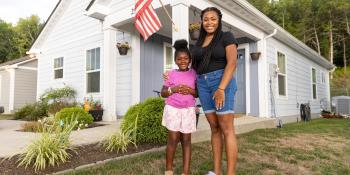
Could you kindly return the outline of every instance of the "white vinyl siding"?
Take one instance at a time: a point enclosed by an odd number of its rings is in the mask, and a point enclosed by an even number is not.
[[[277,52],[277,65],[279,70],[278,75],[278,92],[279,96],[287,96],[287,80],[286,75],[287,77],[286,68],[286,61],[285,54],[281,53],[282,52]]]
[[[315,68],[313,68],[311,69],[311,73],[312,81],[311,79],[312,85],[312,95],[313,99],[317,99],[317,73]]]
[[[39,97],[46,90],[52,88],[61,88],[65,86],[71,87],[77,91],[77,95],[76,98],[78,102],[82,102],[86,96],[86,64],[86,50],[94,48],[101,47],[101,57],[102,59],[103,33],[102,26],[99,20],[84,15],[85,9],[91,0],[84,0],[76,1],[70,0],[60,1],[66,7],[62,8],[58,8],[55,12],[58,16],[49,20],[55,24],[45,29],[49,32],[41,42],[40,47],[36,48],[42,51],[42,54],[38,55],[38,67],[37,96]],[[53,63],[53,59],[61,56],[64,56],[64,77],[58,81],[54,79]],[[97,100],[103,99],[102,92],[98,95],[93,97]],[[101,60],[100,69],[103,70],[103,60]],[[100,92],[103,91],[103,83],[101,83]],[[101,82],[103,81],[102,76],[101,77]]]
[[[87,76],[86,74],[87,82],[87,86],[86,92],[89,93],[99,93],[100,91],[100,47],[89,50],[87,50],[86,57],[86,70]]]
[[[278,94],[278,77],[272,79],[272,95],[270,91],[268,98],[269,107],[268,112],[270,117],[272,113],[276,109],[276,116],[300,116],[300,107],[299,109],[301,103],[310,103],[311,111],[312,114],[318,114],[321,110],[320,106],[320,101],[327,101],[328,104],[330,104],[329,91],[329,81],[328,70],[316,63],[312,61],[306,56],[300,53],[296,50],[290,48],[280,41],[273,38],[269,38],[267,42],[267,64],[277,64],[277,51],[281,51],[285,55],[286,59],[286,71],[287,75],[286,78],[287,98],[279,97]],[[317,71],[316,77],[317,83],[316,90],[317,88],[317,99],[313,100],[312,93],[312,85],[311,68],[315,68]],[[321,74],[318,72],[324,72],[325,78],[325,82],[326,83],[322,84],[321,79]],[[272,97],[275,101],[273,104],[271,101]]]
[[[55,58],[54,61],[54,79],[59,79],[63,78],[63,57],[58,57],[60,58]]]

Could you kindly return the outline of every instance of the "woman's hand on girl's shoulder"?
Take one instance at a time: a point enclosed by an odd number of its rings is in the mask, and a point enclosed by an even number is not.
[[[167,70],[167,71],[163,73],[163,80],[165,81],[169,79],[169,76],[170,70]]]

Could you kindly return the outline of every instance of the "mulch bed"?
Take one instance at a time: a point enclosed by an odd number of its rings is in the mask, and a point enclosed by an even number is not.
[[[22,167],[17,167],[18,163],[16,163],[18,156],[14,156],[11,160],[7,159],[0,158],[0,174],[13,175],[20,175],[45,174],[52,173],[69,169],[75,168],[79,166],[94,163],[98,161],[102,161],[107,159],[114,158],[139,152],[142,152],[150,149],[160,147],[164,145],[158,144],[142,144],[138,145],[137,150],[134,146],[130,145],[126,153],[106,152],[104,150],[99,144],[89,144],[91,145],[86,145],[78,147],[74,152],[70,152],[72,156],[71,157],[68,162],[59,165],[54,167],[48,166],[44,171],[36,172],[30,166],[26,170],[23,165]]]

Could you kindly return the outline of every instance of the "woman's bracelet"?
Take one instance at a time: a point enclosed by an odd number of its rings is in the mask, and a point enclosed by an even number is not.
[[[220,90],[224,91],[226,90],[222,88],[218,88],[218,90]]]

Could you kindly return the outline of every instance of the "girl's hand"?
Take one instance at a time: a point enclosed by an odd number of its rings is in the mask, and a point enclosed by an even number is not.
[[[217,110],[218,110],[222,109],[225,104],[224,105],[225,97],[225,91],[222,89],[217,89],[215,93],[214,94],[213,98],[215,101],[215,105]]]
[[[167,71],[163,73],[163,80],[165,81],[169,79],[169,71]]]

